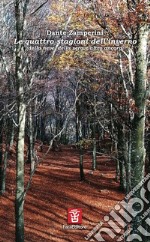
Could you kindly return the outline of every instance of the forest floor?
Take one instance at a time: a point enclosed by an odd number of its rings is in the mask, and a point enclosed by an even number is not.
[[[108,156],[99,156],[97,159],[98,166],[96,171],[92,171],[91,166],[91,154],[87,152],[84,156],[84,161],[85,181],[80,181],[79,170],[79,155],[76,149],[69,147],[63,147],[61,151],[55,152],[51,151],[45,156],[43,161],[39,164],[33,177],[32,183],[25,200],[25,242],[37,242],[41,241],[50,242],[79,242],[86,241],[84,237],[101,221],[104,222],[104,216],[109,214],[116,204],[124,198],[124,194],[119,189],[119,185],[115,179],[115,162]],[[15,192],[15,153],[12,152],[10,159],[8,163],[6,192],[0,199],[0,242],[15,242],[15,210],[14,206]],[[67,225],[67,208],[82,208],[83,216],[82,221],[82,225],[86,227],[82,230],[65,229],[62,227]],[[25,164],[25,183],[27,183],[29,179],[30,169],[29,165]],[[45,146],[43,153],[38,153],[41,158],[48,148]],[[116,239],[112,240],[108,236],[105,241],[116,241]],[[92,241],[96,241],[94,237]]]

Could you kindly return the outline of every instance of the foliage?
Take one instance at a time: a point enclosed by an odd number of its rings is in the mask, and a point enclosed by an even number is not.
[[[91,139],[83,139],[81,140],[75,144],[80,148],[89,149],[87,148],[91,147],[92,143],[93,145],[93,140]]]

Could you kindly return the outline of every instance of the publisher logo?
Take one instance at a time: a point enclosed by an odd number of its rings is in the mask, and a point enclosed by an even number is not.
[[[68,224],[82,224],[82,209],[80,208],[75,208],[77,209],[72,208],[68,208]]]

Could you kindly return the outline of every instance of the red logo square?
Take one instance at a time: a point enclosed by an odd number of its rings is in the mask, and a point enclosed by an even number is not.
[[[80,208],[68,208],[68,224],[82,224],[82,209]]]

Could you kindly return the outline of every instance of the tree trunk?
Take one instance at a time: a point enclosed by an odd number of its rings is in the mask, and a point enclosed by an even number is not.
[[[80,148],[80,165],[79,163],[80,169],[80,179],[81,181],[85,180],[84,172],[83,163],[83,148],[81,143]]]
[[[2,184],[3,182],[3,120],[1,117],[0,124],[0,194],[3,194]]]
[[[5,134],[4,132],[5,140],[5,151],[3,153],[3,158],[1,178],[1,188],[0,188],[2,195],[5,192],[6,188],[6,179],[7,163],[8,157],[10,145],[10,132],[9,128],[10,120],[9,118],[4,121],[3,119],[3,121],[5,124]],[[3,139],[3,136],[2,137]]]
[[[10,133],[9,138],[9,143],[10,147],[12,147],[14,142],[15,130],[15,128],[12,120],[9,120]]]
[[[92,162],[93,160],[92,165],[92,169],[95,170],[96,170],[97,166],[96,152],[96,140],[94,137],[93,142],[93,153]]]
[[[80,142],[79,141],[79,101],[77,101],[75,107],[75,120],[76,134],[76,143]]]
[[[128,132],[128,143],[127,150],[128,148],[127,154],[128,152],[127,156],[126,165],[126,184],[127,184],[126,188],[126,192],[129,193],[131,189],[131,129],[129,129]]]
[[[9,150],[8,152],[9,148],[9,147],[6,143],[6,149],[4,153],[3,166],[2,178],[1,191],[2,195],[6,190],[6,177],[7,163],[8,156]]]
[[[120,186],[121,190],[126,190],[126,168],[125,170],[126,163],[125,165],[126,161],[126,158],[124,157],[125,151],[124,152],[125,146],[125,136],[123,128],[123,125],[119,123],[117,124],[118,132],[118,155],[120,175]]]
[[[56,135],[62,130],[63,126],[63,122],[61,114],[62,110],[61,109],[61,88],[60,86],[56,86],[56,97],[55,102],[56,118],[56,130],[55,135]],[[60,137],[56,138],[60,140],[61,140],[61,134]]]
[[[24,242],[24,144],[25,128],[26,110],[25,89],[23,66],[23,58],[24,50],[22,42],[23,38],[24,22],[27,10],[27,6],[29,2],[29,0],[22,1],[18,0],[16,0],[15,3],[15,8],[16,30],[16,49],[15,58],[16,56],[15,65],[15,69],[16,87],[17,101],[16,99],[17,105],[18,120],[17,141],[16,166],[16,187],[15,206],[15,210],[16,230],[16,242]]]
[[[46,117],[42,116],[40,118],[40,139],[42,142],[43,143],[44,143],[46,139],[45,128],[45,118]]]
[[[25,125],[26,107],[25,103],[20,100],[18,104],[18,121],[19,125],[18,128],[17,147],[17,153],[16,172],[16,189],[15,208],[16,228],[16,242],[24,242],[24,143]]]
[[[29,109],[28,124],[28,130],[29,128],[28,137],[28,157],[27,161],[30,165],[31,167],[30,171],[31,169],[31,175],[34,169],[35,164],[34,153],[34,138],[33,123],[32,108],[30,105]]]
[[[134,96],[135,104],[135,108],[136,110],[134,114],[134,118],[132,123],[131,140],[131,185],[133,189],[144,177],[145,161],[145,150],[144,143],[145,121],[146,98],[146,92],[147,70],[147,55],[148,33],[148,25],[143,23],[143,24],[138,23],[137,37],[137,41],[136,64],[135,85]],[[137,228],[142,222],[139,216],[137,215],[133,220],[133,233],[138,234]],[[140,195],[138,190],[135,194],[136,198],[140,198]],[[134,209],[134,210],[138,211],[139,209],[139,205],[137,202],[137,204]],[[136,239],[133,241],[136,242],[140,240]]]
[[[120,164],[118,158],[116,161],[116,181],[119,182],[120,178]]]

